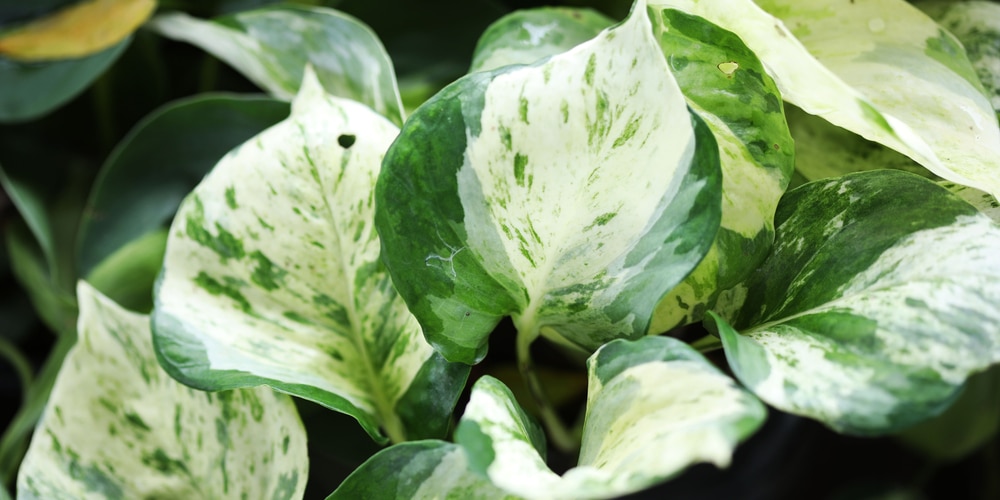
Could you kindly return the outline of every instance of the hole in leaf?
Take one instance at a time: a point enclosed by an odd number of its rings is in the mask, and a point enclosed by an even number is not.
[[[338,137],[337,141],[340,146],[346,149],[351,147],[356,141],[356,136],[352,134],[343,134]]]

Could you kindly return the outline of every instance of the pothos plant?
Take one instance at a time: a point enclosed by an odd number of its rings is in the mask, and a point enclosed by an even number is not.
[[[33,285],[31,273],[55,275],[59,268],[52,227],[29,184],[8,168],[1,180],[27,223],[8,232],[10,254],[42,315],[62,331],[64,357],[17,477],[18,498],[109,497],[300,498],[308,475],[305,432],[291,396],[349,415],[382,450],[371,456],[332,493],[330,498],[610,498],[653,486],[702,461],[726,467],[735,448],[762,425],[768,405],[854,435],[889,435],[940,415],[960,396],[968,378],[1000,361],[1000,128],[997,123],[1000,6],[983,2],[911,5],[897,0],[728,1],[638,0],[622,22],[587,9],[520,10],[497,21],[480,37],[469,72],[426,99],[401,99],[392,64],[374,33],[354,18],[323,7],[271,6],[207,20],[165,11],[148,20],[153,2],[88,2],[56,15],[62,22],[103,5],[131,20],[120,34],[91,43],[91,55],[60,52],[51,23],[9,31],[0,40],[13,90],[3,100],[7,120],[27,120],[66,100],[58,95],[29,99],[33,74],[76,71],[80,89],[111,63],[134,26],[202,47],[269,93],[272,98],[212,95],[171,104],[142,121],[114,150],[90,195],[76,238],[76,296]],[[560,389],[532,357],[537,342],[551,343],[587,375],[586,402],[577,421],[567,420],[552,399]],[[491,332],[508,316],[513,324],[517,369],[527,390],[516,396],[502,379],[487,374],[470,381],[470,368],[488,358]],[[173,179],[163,170],[180,168],[201,181],[188,195],[183,182],[160,199],[121,191],[141,179]],[[545,461],[548,447],[578,455],[577,465],[559,475]],[[133,283],[138,268],[158,271],[150,314],[140,313],[150,288]],[[30,407],[4,437],[7,457],[30,428]],[[185,146],[206,133],[213,147],[194,152]],[[969,440],[973,447],[997,430],[988,424]],[[725,367],[702,355],[722,349]]]

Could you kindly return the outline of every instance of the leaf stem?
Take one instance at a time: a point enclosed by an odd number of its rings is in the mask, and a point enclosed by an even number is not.
[[[722,348],[723,346],[721,339],[713,335],[709,334],[691,343],[690,346],[702,354],[715,351]]]
[[[525,334],[526,330],[518,329],[517,342],[517,348],[518,368],[539,410],[542,421],[548,432],[549,437],[556,448],[564,452],[576,452],[580,446],[580,437],[578,432],[574,432],[567,428],[558,415],[546,394],[535,370],[530,351],[531,343],[539,336],[538,329],[530,329],[531,333]]]

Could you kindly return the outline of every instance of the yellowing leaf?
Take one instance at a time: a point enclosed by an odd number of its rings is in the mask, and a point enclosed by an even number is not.
[[[155,0],[89,0],[70,6],[11,31],[0,37],[0,54],[13,59],[32,61],[77,58],[87,56],[108,48],[124,39],[149,18],[156,6]]]

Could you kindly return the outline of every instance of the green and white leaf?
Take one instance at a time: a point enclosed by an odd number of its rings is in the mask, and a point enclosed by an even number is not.
[[[761,0],[759,6],[751,0],[700,2],[692,0],[652,0],[654,6],[673,7],[698,15],[738,34],[757,55],[774,78],[785,100],[834,124],[903,153],[941,177],[997,195],[1000,191],[1000,129],[994,112],[960,43],[931,19],[903,0],[880,0],[849,2],[842,0],[797,1],[789,0]]]
[[[163,365],[173,377],[195,387],[216,390],[265,384],[352,416],[379,442],[444,436],[449,418],[469,368],[448,363],[423,340],[418,323],[395,292],[379,260],[379,241],[371,222],[375,182],[384,152],[399,131],[392,123],[363,105],[326,94],[309,71],[289,118],[229,153],[181,205],[171,229],[152,319],[156,345]]]
[[[731,366],[740,380],[763,400],[780,409],[816,419],[841,432],[868,434],[888,433],[936,415],[947,407],[968,376],[1000,361],[1000,309],[1000,225],[935,183],[906,172],[884,170],[853,174],[803,185],[785,195],[776,213],[777,237],[771,254],[751,279],[728,294],[730,301],[715,319]]]
[[[512,500],[518,498],[498,488],[485,477],[470,470],[466,451],[458,445],[437,440],[407,442],[391,446],[374,455],[348,476],[332,494],[328,496],[328,500],[353,500],[362,498],[368,500],[385,500],[429,498],[455,500]]]
[[[979,79],[982,84],[994,110],[1000,113],[1000,44],[996,43],[1000,35],[1000,5],[987,1],[967,1],[959,2],[923,1],[915,4],[954,35],[961,43]]]
[[[290,5],[282,5],[241,12],[211,20],[201,20],[179,12],[163,14],[152,19],[147,26],[164,36],[196,45],[229,64],[253,82],[279,99],[291,100],[298,92],[306,65],[311,65],[328,93],[365,104],[398,125],[404,121],[403,110],[392,63],[375,33],[357,19],[328,8]]]
[[[792,105],[786,105],[786,115],[789,128],[795,140],[795,170],[809,181],[838,177],[847,173],[883,169],[894,169],[907,171],[934,180],[941,179],[918,163],[896,151],[876,142],[870,141],[846,129],[837,126],[817,116],[812,115]]]
[[[66,358],[18,476],[18,498],[30,499],[71,498],[302,498],[308,473],[306,434],[291,398],[263,388],[205,394],[174,381],[159,367],[150,339],[148,316],[127,312],[82,281],[77,289],[80,303],[79,341]]]
[[[498,486],[523,498],[612,498],[658,484],[694,463],[709,462],[725,468],[737,443],[754,432],[766,417],[764,406],[686,344],[669,337],[648,337],[635,341],[615,340],[602,347],[588,360],[590,388],[579,465],[560,476],[551,471],[545,463],[545,439],[537,425],[518,406],[511,392],[498,380],[485,376],[474,385],[470,401],[456,432],[456,442],[466,449],[472,469],[484,473]]]
[[[689,273],[707,252],[719,224],[720,184],[717,146],[704,122],[690,114],[655,40],[644,8],[636,8],[626,22],[571,50],[531,66],[509,66],[464,77],[432,98],[413,115],[387,154],[377,188],[376,225],[383,239],[383,258],[401,295],[419,320],[429,341],[450,360],[474,363],[485,355],[488,334],[503,316],[513,316],[522,350],[538,335],[591,352],[613,338],[644,336],[655,303]]]
[[[477,44],[473,56],[470,72],[487,71],[514,64],[528,64],[566,51],[597,36],[600,32],[615,23],[612,19],[591,9],[566,7],[543,7],[517,10],[495,21],[484,31]]]
[[[697,17],[676,10],[649,7],[654,30],[670,68],[690,106],[706,121],[718,142],[723,176],[721,227],[711,250],[694,271],[659,303],[650,328],[650,333],[659,333],[676,326],[701,320],[706,310],[712,308],[719,293],[741,282],[765,257],[773,239],[773,216],[775,208],[791,177],[795,147],[785,120],[780,93],[756,56],[736,35]]]

